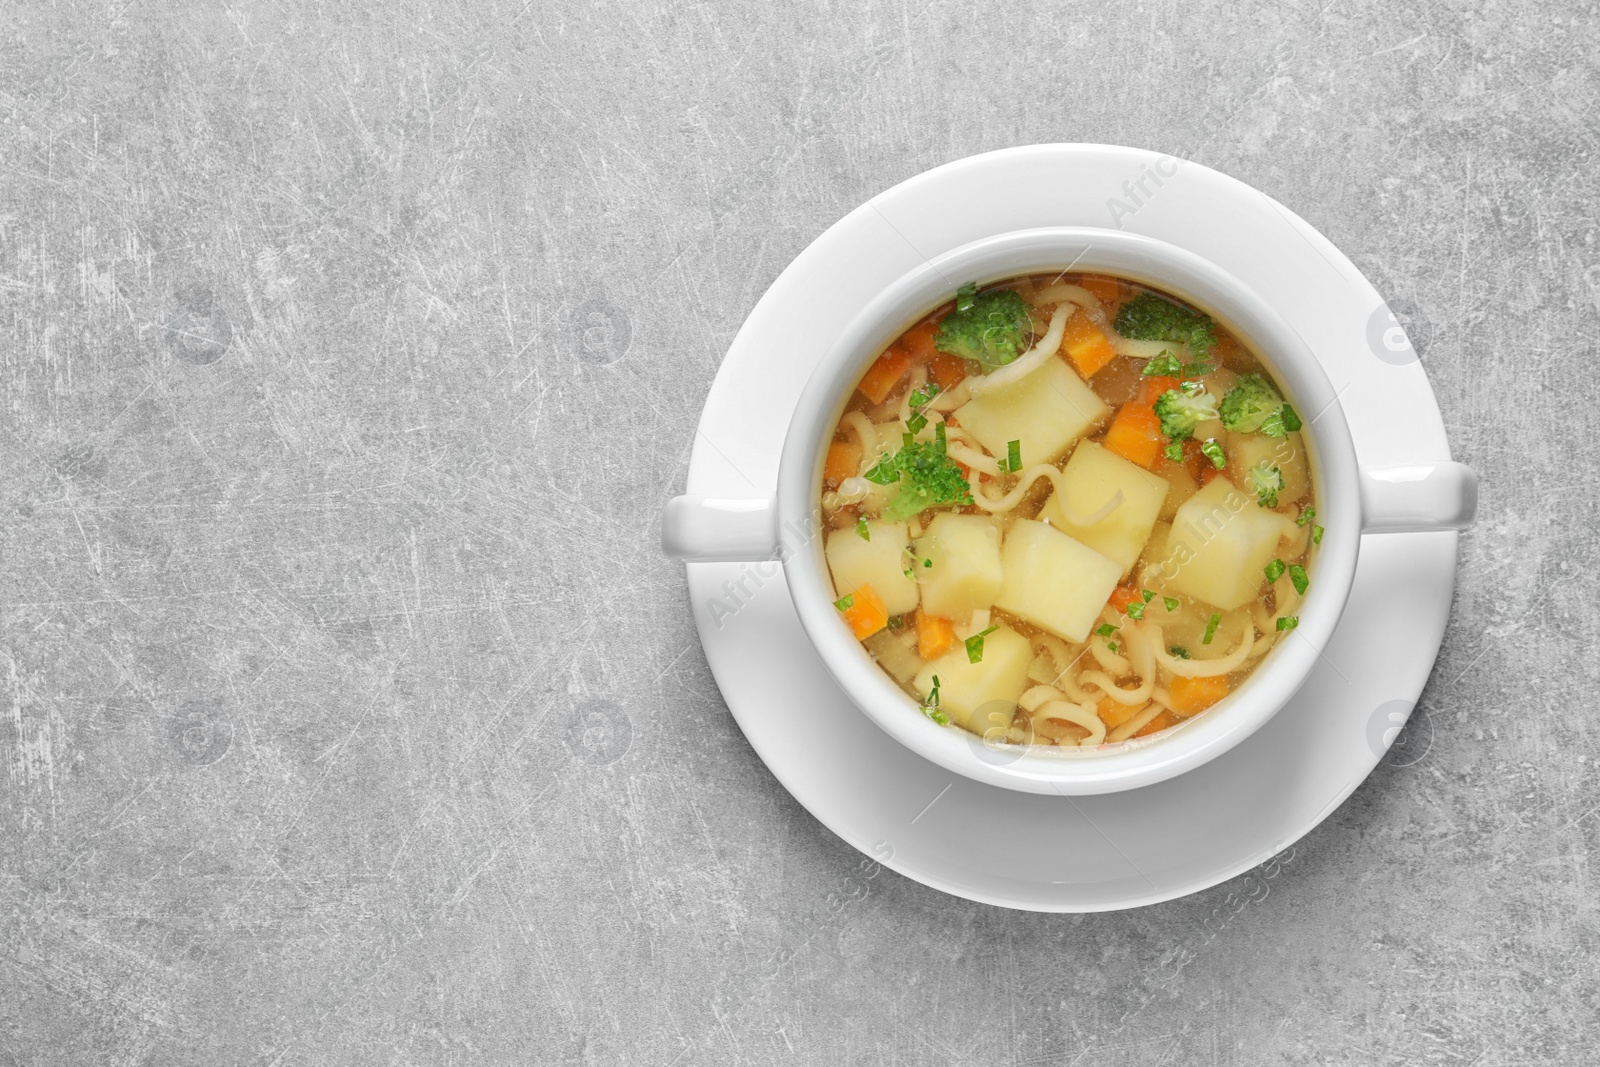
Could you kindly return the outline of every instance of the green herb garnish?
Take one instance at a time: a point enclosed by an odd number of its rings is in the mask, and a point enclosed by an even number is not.
[[[1109,637],[1117,631],[1118,627],[1108,623],[1103,623],[1093,631],[1098,635],[1104,637]]]
[[[1187,660],[1192,658],[1187,649],[1180,646],[1169,646],[1169,654],[1176,658]]]
[[[932,687],[927,697],[922,704],[922,711],[929,719],[942,726],[950,723],[949,715],[939,708],[940,701],[940,681],[937,675],[932,676]]]
[[[1226,458],[1221,444],[1213,438],[1207,440],[1200,445],[1200,450],[1203,455],[1210,460],[1214,468],[1220,470],[1226,466]]]
[[[1302,509],[1295,521],[1297,526],[1304,527],[1316,517],[1316,510],[1314,506],[1310,505],[1305,505]]]
[[[1180,603],[1176,598],[1170,597],[1163,597],[1164,606],[1169,613],[1176,611],[1180,607]]]
[[[991,625],[982,631],[966,639],[964,643],[970,664],[980,663],[983,657],[984,639],[987,635],[994,632],[998,629],[998,625]]]
[[[1281,559],[1274,558],[1265,566],[1264,571],[1266,577],[1269,582],[1275,582],[1286,571],[1286,566]]]
[[[854,603],[854,598],[853,594],[846,594],[834,602],[834,605],[840,612],[847,611],[853,607]]]
[[[1163,351],[1159,355],[1148,360],[1141,372],[1141,376],[1153,376],[1176,377],[1183,374],[1183,366],[1177,357],[1170,351]]]
[[[864,515],[859,517],[855,529],[858,536],[862,539],[870,542],[871,537],[867,518]]]
[[[1112,652],[1117,654],[1120,650],[1120,644],[1115,641],[1107,641],[1107,648]]]
[[[1324,529],[1321,525],[1313,525],[1312,530],[1312,543],[1320,545],[1323,537]]]
[[[1141,599],[1143,603],[1148,604],[1153,600],[1156,594],[1148,589],[1141,590]]]
[[[1276,625],[1277,631],[1283,632],[1295,629],[1298,625],[1299,621],[1298,616],[1286,616],[1277,618]]]
[[[1299,564],[1293,564],[1288,569],[1288,574],[1297,594],[1304,595],[1309,585],[1309,579],[1305,568]]]
[[[1202,644],[1209,645],[1213,640],[1221,621],[1221,617],[1220,613],[1213,613],[1209,618],[1205,632],[1202,640]]]
[[[1179,463],[1183,461],[1183,450],[1181,441],[1172,441],[1165,448],[1163,453],[1167,459],[1175,463]]]
[[[1126,615],[1130,618],[1137,620],[1142,619],[1145,607],[1145,603],[1137,601],[1128,603],[1126,610]]]
[[[1009,472],[1014,473],[1021,470],[1022,466],[1020,446],[1020,440],[1011,440],[1007,446],[1007,456],[1005,469]]]

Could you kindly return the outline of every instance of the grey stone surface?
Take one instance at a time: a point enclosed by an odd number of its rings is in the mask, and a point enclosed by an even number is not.
[[[1022,6],[1004,13],[948,2],[767,9],[745,4],[357,3],[95,4],[7,4],[0,79],[0,1064],[608,1063],[1021,1064],[1576,1064],[1596,1062],[1597,944],[1597,444],[1596,14],[1577,3]],[[1320,227],[1408,310],[1458,454],[1486,476],[1481,525],[1463,540],[1458,600],[1415,741],[1278,865],[1185,900],[1122,914],[1055,918],[970,905],[886,872],[854,900],[857,855],[812,820],[764,770],[726,714],[691,627],[682,572],[654,550],[657,504],[682,486],[694,420],[723,350],[766,285],[815,234],[877,191],[940,162],[1004,145],[1075,140],[1138,144],[1215,166],[1267,191]]]

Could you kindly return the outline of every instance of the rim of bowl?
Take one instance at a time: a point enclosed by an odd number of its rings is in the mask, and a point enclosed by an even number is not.
[[[1250,736],[1286,704],[1307,678],[1340,619],[1354,578],[1360,531],[1358,468],[1351,436],[1331,383],[1309,345],[1277,311],[1234,275],[1187,249],[1145,235],[1087,227],[1049,227],[1004,232],[961,245],[912,269],[876,295],[834,340],[802,392],[779,461],[777,504],[780,529],[785,533],[784,570],[800,620],[831,674],[862,711],[903,746],[952,771],[1002,788],[1048,794],[1110,793],[1152,784],[1206,763]],[[866,366],[889,343],[969,280],[982,285],[1047,271],[1104,273],[1147,284],[1203,308],[1249,344],[1300,413],[1324,538],[1312,567],[1313,586],[1300,606],[1300,624],[1266,655],[1244,684],[1217,706],[1156,736],[1080,753],[987,742],[956,726],[941,727],[928,719],[838,619],[823,547],[819,500],[822,458],[834,427]]]

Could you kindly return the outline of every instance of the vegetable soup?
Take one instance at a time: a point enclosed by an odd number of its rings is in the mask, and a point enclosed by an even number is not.
[[[933,722],[963,728],[994,742],[1091,748],[1149,736],[1177,726],[1228,697],[1294,627],[1321,535],[1300,416],[1252,351],[1214,319],[1168,294],[1106,275],[1018,277],[980,290],[971,284],[888,346],[862,376],[826,450],[820,500],[838,616]]]

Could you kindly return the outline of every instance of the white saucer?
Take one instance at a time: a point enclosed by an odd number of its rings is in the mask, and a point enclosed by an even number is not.
[[[777,564],[689,564],[688,584],[705,653],[730,709],[756,752],[794,797],[843,840],[911,879],[971,900],[1038,911],[1098,911],[1155,903],[1209,887],[1267,860],[1316,826],[1368,775],[1415,703],[1437,655],[1452,597],[1457,539],[1454,533],[1367,536],[1345,618],[1301,694],[1255,735],[1208,765],[1158,785],[1110,795],[1069,798],[1023,794],[983,785],[929,763],[890,740],[837,688],[806,641]],[[867,298],[926,258],[992,233],[1038,226],[1116,225],[1190,248],[1234,272],[1275,303],[1318,354],[1341,397],[1363,466],[1393,466],[1450,459],[1445,433],[1427,378],[1403,337],[1384,331],[1392,322],[1377,293],[1352,263],[1309,225],[1263,194],[1215,171],[1137,150],[1097,145],[1056,145],[1007,150],[959,161],[911,179],[858,208],[817,239],[776,280],[740,330],[711,388],[693,451],[686,492],[712,496],[771,496],[785,427],[815,359]]]

